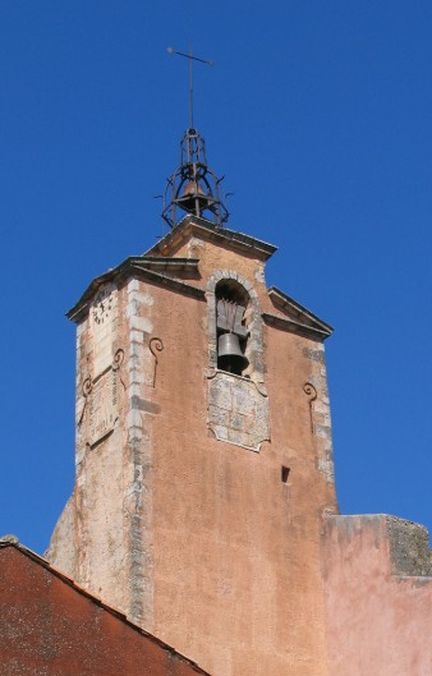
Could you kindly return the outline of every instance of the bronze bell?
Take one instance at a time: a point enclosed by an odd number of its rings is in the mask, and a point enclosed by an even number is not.
[[[181,208],[189,212],[195,213],[196,209],[203,210],[208,204],[208,198],[200,185],[198,180],[190,180],[185,186],[183,191],[177,202]]]
[[[249,362],[247,358],[244,354],[241,348],[238,335],[231,333],[225,333],[220,335],[218,341],[218,368],[223,370],[241,375],[241,373],[247,366]]]

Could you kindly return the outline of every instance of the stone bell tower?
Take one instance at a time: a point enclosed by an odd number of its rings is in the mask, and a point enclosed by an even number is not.
[[[335,511],[330,422],[323,345],[332,328],[279,289],[266,287],[263,269],[275,246],[225,227],[228,214],[218,194],[219,180],[208,167],[202,137],[190,128],[183,139],[181,165],[169,180],[164,215],[172,230],[144,255],[131,257],[93,281],[67,316],[77,325],[76,431],[76,481],[74,491],[56,527],[46,556],[85,588],[126,613],[131,620],[175,647],[214,675],[326,674],[324,604],[320,563],[321,515]]]

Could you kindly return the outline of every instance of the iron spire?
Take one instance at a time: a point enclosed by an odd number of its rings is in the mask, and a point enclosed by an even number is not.
[[[181,220],[181,216],[184,212],[207,218],[220,228],[227,221],[229,214],[221,200],[219,186],[224,177],[220,178],[208,167],[204,139],[194,127],[193,90],[193,80],[192,65],[194,60],[209,65],[213,65],[213,61],[202,59],[193,55],[191,50],[187,53],[178,51],[173,48],[168,48],[169,54],[175,54],[189,59],[189,127],[186,131],[181,141],[181,148],[180,165],[168,179],[165,190],[162,216],[172,229]]]

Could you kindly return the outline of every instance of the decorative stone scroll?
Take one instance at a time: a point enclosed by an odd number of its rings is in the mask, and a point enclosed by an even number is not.
[[[237,375],[216,371],[208,381],[208,420],[209,428],[218,440],[227,442],[247,448],[258,452],[262,442],[270,439],[270,432],[268,399],[253,381]]]

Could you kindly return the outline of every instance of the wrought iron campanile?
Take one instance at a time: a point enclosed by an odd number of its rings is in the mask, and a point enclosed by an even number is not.
[[[195,128],[190,127],[186,131],[181,141],[181,152],[180,165],[167,181],[164,197],[164,205],[162,216],[171,228],[175,227],[185,213],[201,216],[213,222],[220,227],[227,221],[229,214],[220,197],[220,184],[224,177],[219,178],[208,166],[207,162],[204,139]]]

